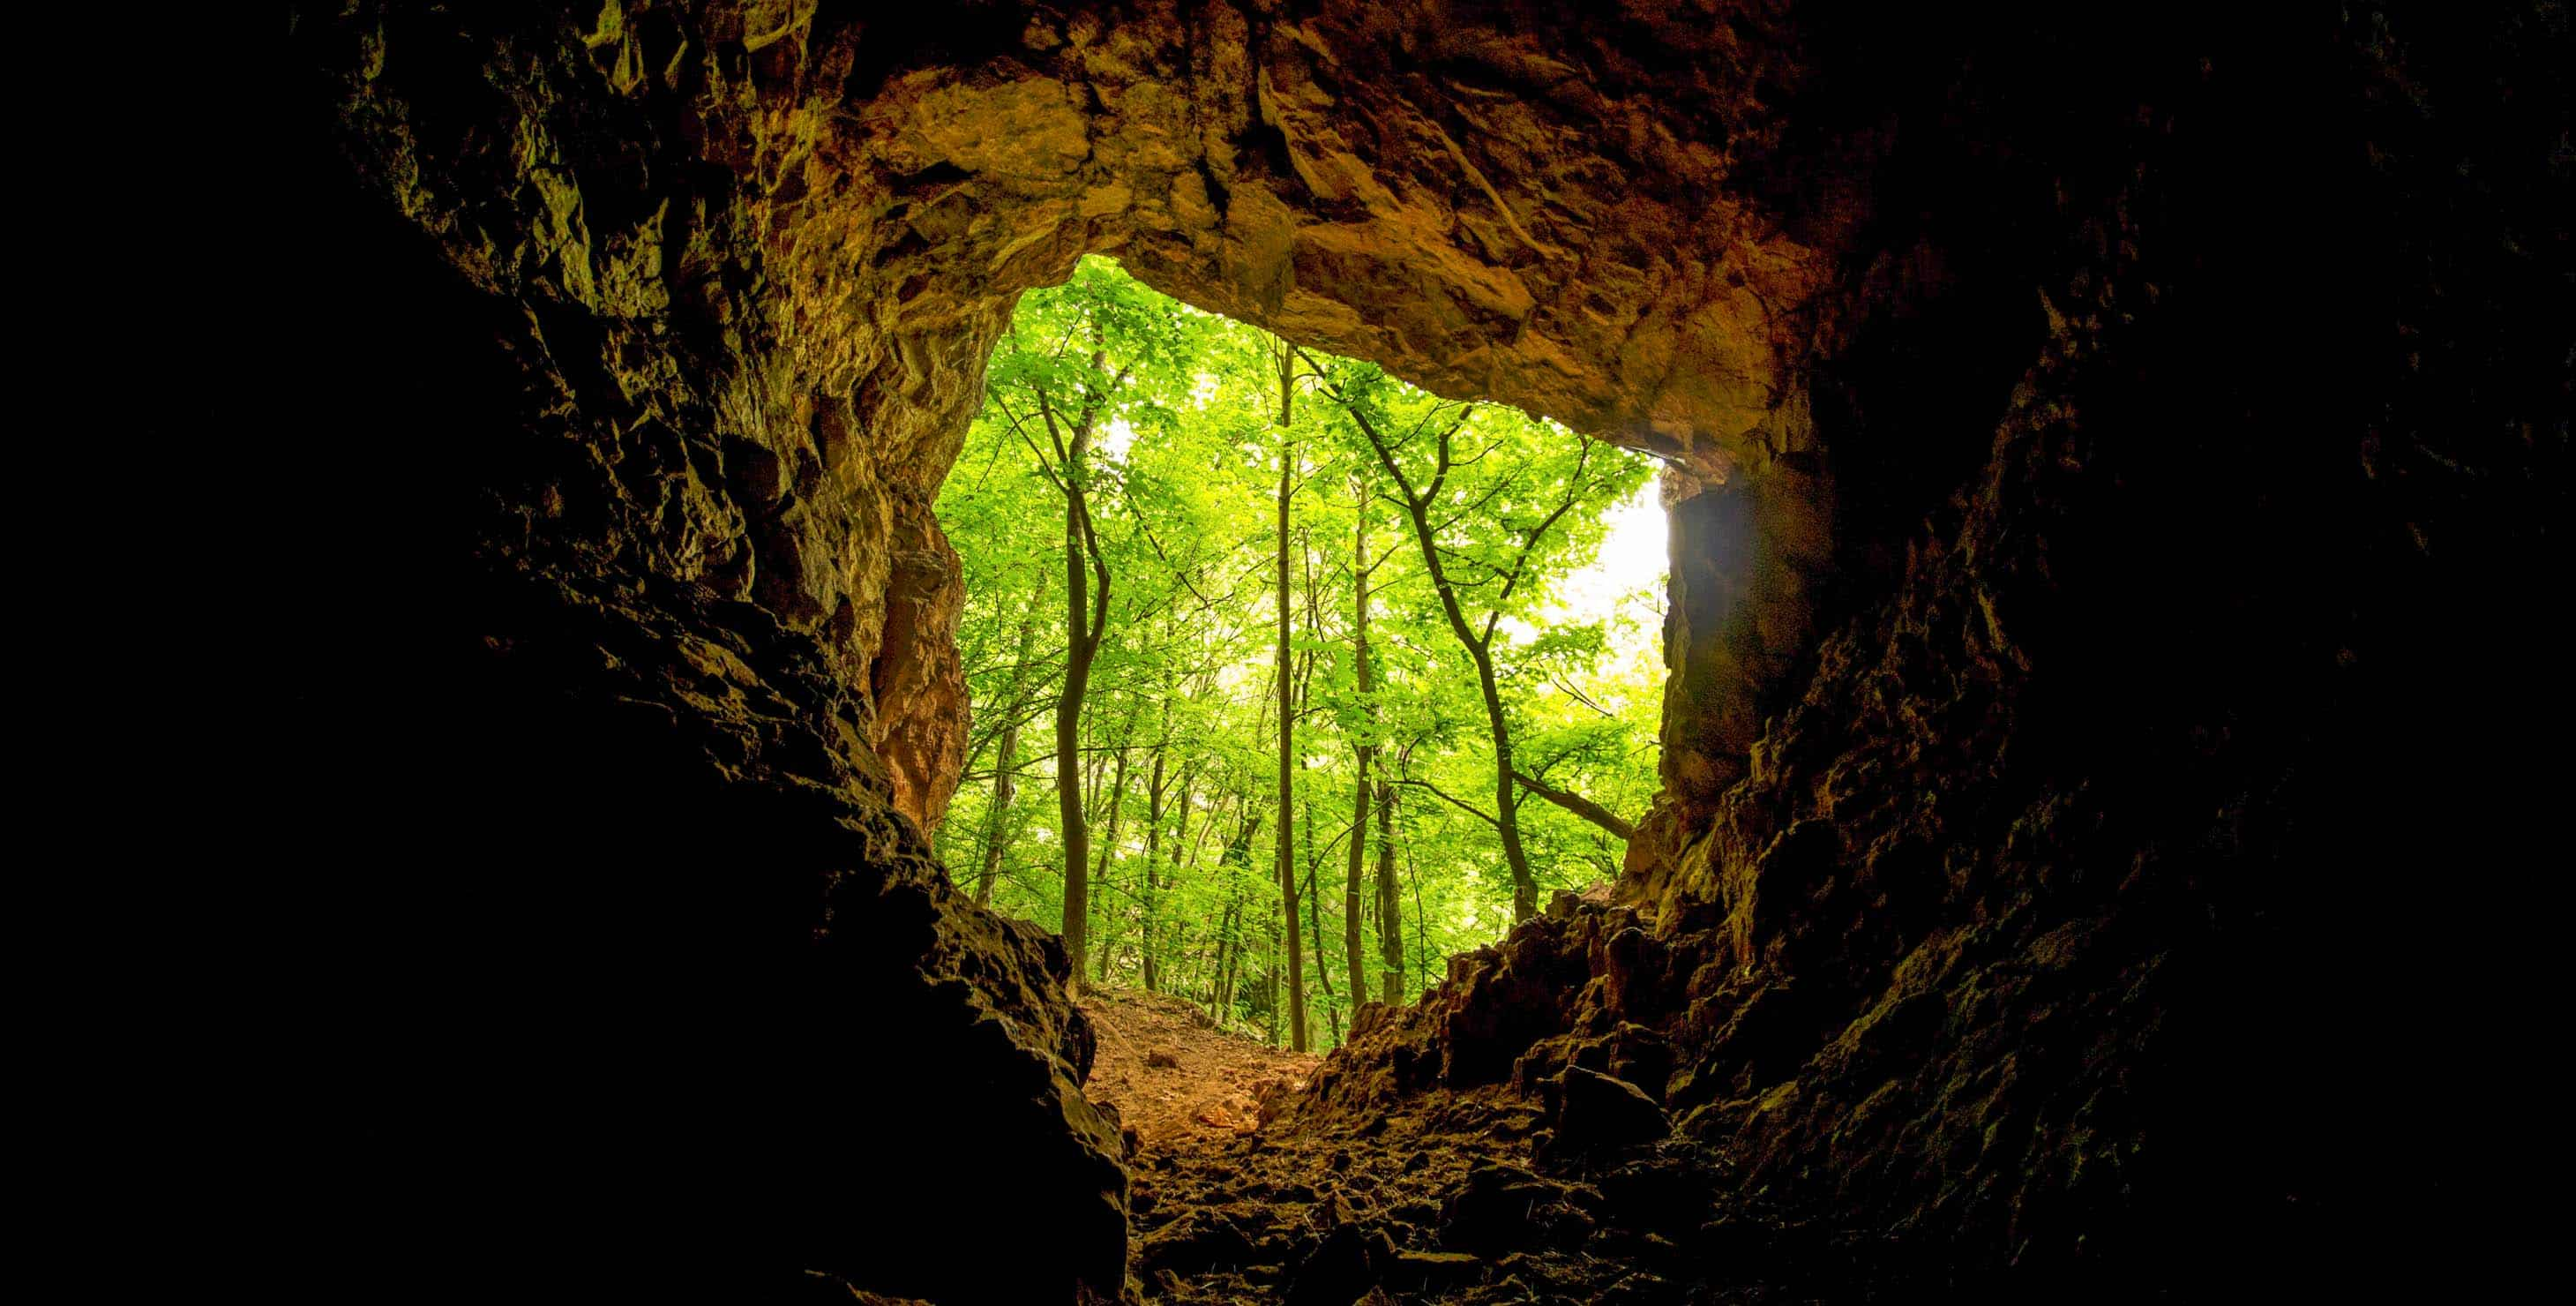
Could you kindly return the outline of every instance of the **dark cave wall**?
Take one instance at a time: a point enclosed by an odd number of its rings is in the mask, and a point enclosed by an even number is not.
[[[2537,889],[2510,869],[2545,854],[2548,774],[2529,749],[2567,721],[2538,593],[2564,565],[2569,356],[2563,11],[2514,15],[2276,14],[2218,25],[1964,33],[1973,74],[1941,99],[1943,134],[1892,148],[1874,212],[1810,379],[1838,517],[1819,641],[1769,699],[1744,781],[1631,857],[1635,919],[1585,908],[1460,965],[1442,991],[1326,1070],[1325,1104],[1363,1110],[1431,1085],[1504,1079],[1543,1091],[1559,1065],[1671,1064],[1664,1100],[1685,1133],[1711,1143],[1752,1212],[1952,1287],[2006,1273],[2022,1292],[2143,1293],[2228,1280],[2456,1290],[2512,1273],[2462,1252],[2500,1243],[2516,1217],[2470,1199],[2538,1086],[2517,1026],[2530,1015]],[[1698,541],[1751,534],[1743,520],[1685,503],[1675,509],[1675,631],[1689,638]]]
[[[694,1121],[691,1174],[763,1191],[758,1211],[714,1223],[810,1230],[784,1259],[879,1286],[1040,1298],[1118,1281],[1120,1177],[1079,1085],[1084,1035],[1035,936],[959,905],[917,833],[945,804],[965,726],[952,647],[957,571],[925,509],[978,397],[981,360],[1015,293],[1107,248],[1158,285],[1324,346],[1372,356],[1450,394],[1496,394],[1667,453],[1713,496],[1737,493],[1806,436],[1776,412],[1813,253],[1724,185],[1731,149],[1761,149],[1757,99],[1777,62],[1748,27],[1640,26],[1641,64],[1617,35],[1559,15],[1519,37],[1422,11],[1347,5],[1301,24],[1221,7],[1097,16],[984,8],[927,22],[794,6],[614,6],[567,21],[522,8],[386,6],[302,15],[293,46],[314,115],[351,164],[310,168],[342,238],[312,258],[321,348],[349,372],[342,403],[312,405],[317,432],[398,392],[400,445],[439,456],[349,529],[418,563],[398,647],[403,698],[406,790],[447,814],[405,860],[474,867],[396,947],[348,958],[357,973],[392,973],[418,1023],[486,1021],[461,1056],[539,1045],[564,1014],[526,995],[596,992],[600,1020],[691,1064],[658,1107]],[[618,1056],[563,1049],[527,1068],[532,1083],[412,1142],[428,1167],[457,1133],[493,1166],[560,1128],[602,1157],[651,1102],[578,1123],[541,1105],[619,1079]],[[984,1205],[997,1172],[1041,1236],[1011,1259],[927,1258],[936,1222]],[[490,968],[456,988],[445,939],[494,935],[484,902],[509,904]],[[691,1020],[660,1028],[661,999],[612,999],[625,986],[686,991]],[[312,752],[357,752],[356,726],[322,711]],[[954,1075],[924,1079],[872,1066],[892,1046]],[[605,1234],[656,1186],[625,1190],[584,1227]],[[355,838],[383,800],[362,789],[344,807]],[[1713,734],[1720,755],[1750,743],[1740,712]],[[1701,664],[1714,698],[1728,694],[1721,642]],[[1549,53],[1567,41],[1591,47],[1580,68]],[[739,1117],[757,1145],[716,1145]],[[1673,50],[1709,64],[1675,81]]]
[[[1163,289],[1459,394],[1493,395],[1671,457],[1676,559],[1666,798],[1632,856],[1630,897],[1661,909],[1679,1114],[1787,1210],[1932,1239],[1963,1265],[2183,1277],[2240,1249],[2279,1258],[2417,1215],[2461,1183],[2439,1148],[2350,1149],[2367,1119],[2465,1116],[2496,1045],[2522,882],[2482,869],[2479,891],[2410,888],[2426,867],[2519,867],[2544,773],[2514,766],[2515,737],[2564,720],[2541,662],[2566,447],[2564,14],[2542,5],[2483,19],[2358,11],[1994,26],[1772,5],[1699,13],[1508,6],[969,7],[915,20],[833,5],[618,5],[567,21],[514,7],[369,5],[298,16],[302,343],[327,381],[292,399],[308,450],[279,474],[407,600],[358,636],[325,625],[285,734],[320,757],[402,752],[376,777],[324,774],[316,848],[369,847],[400,827],[421,894],[332,951],[364,1007],[323,1013],[385,1067],[411,1065],[410,1039],[511,1070],[500,1090],[462,1069],[411,1082],[370,1125],[397,1165],[435,1176],[532,1165],[587,1199],[577,1236],[615,1243],[667,1219],[695,1247],[735,1234],[873,1285],[1054,1297],[1120,1274],[1115,1144],[1078,1093],[1087,1040],[1046,940],[960,903],[919,836],[955,781],[965,708],[948,639],[957,573],[928,514],[1011,297],[1103,249]],[[939,1218],[992,1205],[997,1172],[1026,1255],[964,1262],[911,1254]],[[887,1073],[886,1047],[960,1070],[937,1082]],[[382,720],[351,717],[388,679],[410,688]],[[2352,964],[2399,929],[2405,966]],[[2393,1038],[2414,1070],[2399,1088],[2375,1068]],[[762,1194],[710,1213],[706,1190]]]

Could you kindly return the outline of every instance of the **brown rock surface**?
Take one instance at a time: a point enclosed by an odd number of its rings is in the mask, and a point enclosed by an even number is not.
[[[741,1237],[764,1272],[832,1271],[873,1292],[1032,1301],[1118,1292],[1127,1245],[1119,1138],[1083,1095],[1092,1042],[1047,939],[963,903],[925,852],[957,773],[966,715],[951,641],[958,571],[926,510],[978,397],[982,360],[1015,295],[1101,250],[1180,297],[1388,367],[1437,391],[1515,402],[1675,461],[1666,799],[1633,846],[1624,907],[1577,904],[1460,963],[1426,1005],[1366,1016],[1285,1123],[1296,1161],[1268,1169],[1264,1133],[1227,1143],[1239,1194],[1135,1231],[1196,1268],[1185,1293],[1269,1291],[1323,1248],[1302,1238],[1336,1129],[1366,1140],[1403,1229],[1380,1262],[1469,1294],[1670,1297],[1694,1280],[1807,1296],[1901,1285],[2203,1286],[2227,1263],[2383,1265],[2382,1248],[2444,1248],[2469,1218],[2451,1125],[2503,1119],[2524,963],[2523,841],[2552,803],[2519,741],[2562,732],[2543,560],[2566,516],[2565,17],[2556,8],[2001,17],[1811,5],[979,4],[917,13],[811,2],[430,7],[367,1],[298,9],[275,250],[284,327],[264,338],[280,434],[241,557],[276,569],[241,642],[272,653],[248,772],[300,792],[274,819],[324,907],[314,1009],[369,1176],[411,1206],[348,1231],[354,1261],[409,1265],[452,1209],[553,1264],[649,1266]],[[1603,1175],[1511,1175],[1566,1063],[1659,1088],[1685,1139]],[[1518,1208],[1554,1250],[1462,1269],[1427,1260],[1459,1193],[1554,1185]],[[1010,1175],[1012,1255],[958,1261],[923,1250]]]

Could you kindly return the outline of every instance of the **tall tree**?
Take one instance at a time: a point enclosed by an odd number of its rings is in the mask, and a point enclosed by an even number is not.
[[[1600,487],[1585,475],[1594,442],[1576,436],[1577,454],[1570,472],[1551,478],[1536,466],[1544,457],[1533,453],[1523,465],[1506,469],[1470,507],[1494,502],[1518,487],[1524,493],[1554,478],[1562,483],[1558,493],[1543,496],[1544,513],[1521,523],[1504,520],[1499,547],[1470,551],[1447,548],[1441,532],[1472,515],[1462,510],[1435,524],[1433,511],[1449,512],[1455,500],[1444,497],[1453,471],[1492,456],[1510,437],[1502,432],[1462,462],[1455,443],[1477,412],[1475,404],[1455,405],[1453,419],[1439,407],[1429,408],[1408,436],[1394,440],[1381,426],[1365,391],[1383,374],[1346,368],[1354,377],[1326,388],[1348,414],[1395,485],[1449,630],[1474,665],[1493,750],[1495,812],[1490,818],[1500,837],[1514,886],[1513,909],[1516,923],[1536,914],[1537,887],[1518,820],[1520,786],[1514,765],[1512,730],[1495,669],[1496,629],[1557,524]],[[1460,592],[1471,585],[1486,595],[1481,622],[1471,622]],[[1426,429],[1432,432],[1427,456],[1406,448],[1419,443]]]
[[[1167,680],[1158,737],[1151,747],[1152,769],[1147,785],[1148,802],[1144,866],[1140,889],[1141,940],[1140,951],[1141,982],[1148,992],[1158,991],[1157,882],[1161,875],[1160,862],[1161,837],[1166,793],[1166,752],[1172,717],[1172,694]],[[1187,781],[1185,772],[1181,784],[1185,833],[1186,826]]]
[[[1661,616],[1650,595],[1601,613],[1598,579],[1572,580],[1605,530],[1601,513],[1646,475],[1645,461],[1493,405],[1466,413],[1437,502],[1424,505],[1438,551],[1428,556],[1383,457],[1337,398],[1358,403],[1419,495],[1435,473],[1435,438],[1461,410],[1356,363],[1296,355],[1262,333],[1160,298],[1099,259],[1084,259],[1067,284],[1026,294],[986,371],[987,398],[937,506],[966,572],[957,640],[975,711],[971,782],[933,839],[995,909],[1078,934],[1085,983],[1125,976],[1201,1003],[1228,1028],[1274,1028],[1282,1043],[1339,1037],[1359,999],[1399,998],[1439,954],[1492,941],[1523,894],[1498,853],[1493,706],[1507,723],[1522,853],[1539,897],[1549,886],[1617,872],[1620,814],[1642,811],[1654,790]],[[1492,697],[1451,626],[1436,579],[1445,579],[1472,632],[1486,636]],[[1072,741],[1033,757],[1023,732],[1074,704]],[[1050,769],[1059,801],[1043,822],[1015,798]],[[1570,486],[1582,481],[1581,502],[1532,542],[1530,533]],[[1360,497],[1310,492],[1317,477],[1357,480]],[[1525,547],[1529,566],[1506,595],[1508,567]],[[1078,635],[1089,646],[1084,676],[1070,676]],[[1062,820],[1068,777],[1082,820]]]
[[[1382,1000],[1391,1007],[1402,1002],[1404,971],[1402,908],[1396,881],[1393,827],[1394,806],[1393,787],[1381,777],[1376,787],[1378,832],[1376,889],[1383,979]]]
[[[1055,723],[1058,811],[1065,872],[1061,931],[1077,978],[1085,974],[1088,955],[1088,882],[1089,832],[1081,794],[1080,723],[1093,665],[1107,625],[1112,577],[1090,517],[1088,499],[1090,445],[1102,395],[1086,396],[1065,422],[1056,417],[1053,398],[1040,391],[1040,410],[1060,465],[1059,487],[1065,498],[1065,547],[1067,656],[1065,677],[1057,700]],[[1094,352],[1095,370],[1105,357]],[[1085,592],[1096,578],[1096,591]]]
[[[1113,269],[1085,265],[1062,292],[1038,298],[1032,312],[1018,315],[987,369],[987,396],[1008,435],[1029,451],[1037,470],[1060,495],[1067,654],[1055,712],[1058,821],[1063,860],[1062,932],[1077,976],[1088,975],[1090,838],[1081,789],[1081,727],[1086,695],[1110,620],[1113,572],[1109,550],[1093,514],[1095,491],[1116,477],[1096,456],[1104,426],[1166,405],[1191,383],[1180,369],[1191,350],[1179,314]]]
[[[1129,744],[1132,738],[1135,715],[1140,705],[1131,701],[1128,717],[1117,742],[1112,745],[1114,776],[1106,806],[1105,830],[1095,874],[1104,887],[1109,885],[1109,872],[1117,849],[1120,818],[1123,810],[1129,770]],[[1105,946],[1100,950],[1098,978],[1103,983],[1107,983],[1113,950]]]
[[[1276,837],[1276,866],[1287,933],[1289,1020],[1293,1050],[1304,1053],[1309,1046],[1290,814],[1294,809],[1294,709],[1291,678],[1292,616],[1289,560],[1291,507],[1298,450],[1294,434],[1295,353],[1284,341],[1277,343],[1279,444],[1276,501],[1276,579],[1277,613],[1276,667],[1278,720],[1277,784],[1279,821]]]
[[[1001,704],[1002,721],[997,742],[995,772],[975,893],[978,905],[989,905],[1002,860],[1004,841],[1008,833],[1008,816],[1016,791],[1020,725],[1027,709],[1026,690],[1035,680],[1030,662],[1034,652],[1038,610],[1046,590],[1046,578],[1040,574],[1020,621],[1016,641],[1016,656],[1010,673],[1009,688]]]
[[[1344,937],[1349,990],[1354,1004],[1364,999],[1368,989],[1365,974],[1362,891],[1371,779],[1370,770],[1375,751],[1373,711],[1369,701],[1374,689],[1368,640],[1369,588],[1372,569],[1368,562],[1367,498],[1365,485],[1355,481],[1355,521],[1351,561],[1354,601],[1352,648],[1361,722],[1354,744],[1354,798],[1349,840],[1344,920]]]

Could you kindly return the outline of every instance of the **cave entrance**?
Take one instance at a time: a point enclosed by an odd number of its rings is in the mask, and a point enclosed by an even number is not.
[[[1450,955],[1496,939],[1551,894],[1615,879],[1630,835],[1656,793],[1663,684],[1664,520],[1650,458],[1499,404],[1439,399],[1368,364],[1319,352],[1160,294],[1093,255],[1062,285],[1025,294],[987,367],[984,400],[935,509],[964,566],[966,600],[957,638],[973,711],[964,778],[936,840],[956,882],[983,903],[1061,931],[1084,984],[1153,991],[1190,1001],[1219,1026],[1301,1050],[1338,1045],[1361,1001],[1398,1001],[1432,983]]]

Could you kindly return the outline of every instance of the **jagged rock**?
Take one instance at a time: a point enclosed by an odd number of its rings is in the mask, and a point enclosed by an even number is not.
[[[1145,1238],[1137,1262],[1147,1270],[1189,1275],[1219,1268],[1238,1268],[1255,1264],[1257,1257],[1256,1243],[1235,1221],[1224,1214],[1197,1210]]]
[[[1485,1260],[1469,1252],[1399,1250],[1382,1272],[1389,1285],[1401,1291],[1438,1291],[1478,1281],[1485,1273]]]
[[[1718,1176],[1688,1156],[1643,1155],[1593,1174],[1590,1180],[1600,1193],[1602,1224],[1663,1235],[1676,1240],[1689,1236],[1705,1222],[1714,1196],[1721,1188]]]
[[[1335,1226],[1295,1270],[1286,1299],[1287,1306],[1350,1306],[1376,1283],[1378,1275],[1370,1239],[1357,1225],[1345,1224]]]
[[[1528,1171],[1513,1166],[1487,1165],[1471,1170],[1464,1186],[1445,1203],[1441,1219],[1441,1239],[1449,1247],[1472,1252],[1497,1253],[1534,1241],[1546,1228],[1553,1206],[1562,1199],[1563,1190]]]
[[[2520,1035],[2522,888],[2427,889],[2418,867],[2529,865],[2553,780],[2523,745],[2561,733],[2555,642],[2529,578],[2567,516],[2562,114],[2564,16],[2542,4],[2255,12],[2149,25],[2075,6],[2005,23],[1923,6],[1858,22],[1814,3],[1480,10],[1430,3],[987,5],[934,15],[775,2],[428,7],[362,0],[297,7],[275,247],[209,257],[280,273],[275,433],[250,450],[263,535],[223,557],[294,559],[239,646],[338,651],[222,693],[277,711],[238,771],[310,780],[292,851],[343,938],[324,1028],[384,1031],[367,1065],[508,1063],[518,1094],[463,1106],[428,1082],[362,1111],[407,1126],[396,1153],[501,1175],[562,1155],[584,1187],[492,1218],[543,1230],[568,1264],[705,1194],[761,1193],[801,1256],[882,1292],[1055,1301],[1123,1286],[1120,1144],[1081,1091],[1089,1056],[1058,952],[957,896],[928,854],[967,736],[951,633],[961,572],[928,515],[1012,297],[1101,249],[1161,288],[1457,395],[1510,401],[1672,460],[1664,798],[1628,849],[1627,912],[1559,903],[1408,1008],[1370,1021],[1299,1100],[1361,1113],[1614,1053],[1622,1021],[1669,1041],[1671,1104],[1766,1201],[1868,1230],[1929,1230],[1974,1271],[2181,1284],[2241,1256],[2355,1266],[2464,1235],[2457,1160],[2508,1146],[2351,1147],[2383,1122],[2532,1119],[2486,1101]],[[1006,1172],[1038,1221],[1014,1257],[945,1258],[927,1235]],[[632,1182],[633,1138],[750,1161]],[[2390,902],[2404,906],[2410,965],[2353,966]],[[123,210],[150,232],[176,230],[199,200],[149,185]],[[950,1072],[934,1084],[883,1074],[883,1046]],[[136,425],[155,439],[199,422],[192,397]],[[416,996],[464,954],[490,982]],[[2430,1076],[2379,1075],[2392,1028]],[[599,1037],[573,1048],[554,1017],[578,1001]],[[896,1141],[883,1121],[974,1120]]]
[[[1574,1155],[1656,1141],[1671,1132],[1662,1106],[1632,1083],[1574,1065],[1563,1072],[1561,1108],[1555,1122],[1555,1151]]]
[[[1658,1031],[1641,1025],[1623,1022],[1605,1043],[1604,1065],[1598,1068],[1617,1079],[1637,1085],[1646,1096],[1660,1102],[1673,1069],[1674,1052],[1670,1040]]]

